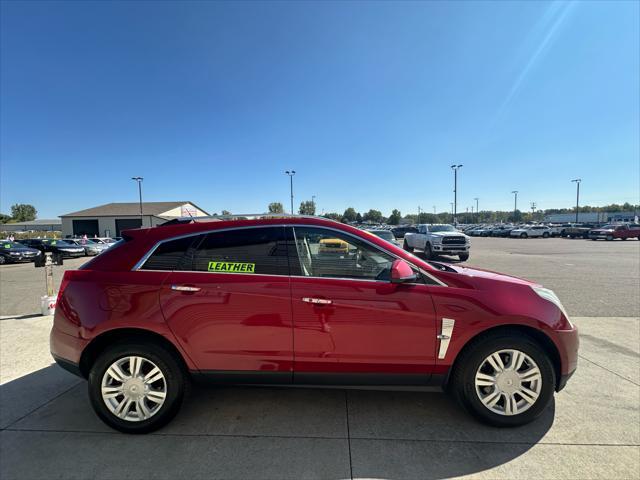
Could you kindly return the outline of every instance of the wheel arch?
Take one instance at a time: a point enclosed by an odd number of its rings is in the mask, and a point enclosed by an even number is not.
[[[550,358],[555,374],[555,390],[559,390],[561,375],[561,357],[557,348],[552,339],[543,332],[535,328],[529,326],[517,324],[507,324],[505,325],[499,325],[479,332],[468,340],[461,350],[457,354],[445,380],[445,388],[447,387],[453,372],[458,366],[459,359],[464,357],[462,354],[484,339],[500,333],[507,333],[524,334],[536,342]]]
[[[185,372],[189,371],[188,367],[182,355],[176,345],[164,336],[152,331],[139,328],[118,328],[104,332],[92,339],[82,353],[79,364],[79,368],[81,373],[84,378],[88,378],[91,367],[101,353],[108,347],[114,344],[125,340],[134,342],[139,341],[150,342],[163,348],[175,357]]]

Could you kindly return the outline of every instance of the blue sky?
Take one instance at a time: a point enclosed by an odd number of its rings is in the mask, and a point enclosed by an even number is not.
[[[639,2],[369,2],[32,2],[1,3],[0,84],[0,210],[8,212],[12,203],[33,203],[42,219],[112,201],[137,201],[137,189],[130,176],[144,175],[144,198],[149,201],[191,200],[209,211],[257,212],[273,200],[288,205],[289,185],[284,169],[295,169],[296,204],[316,194],[319,210],[340,211],[351,205],[358,210],[399,208],[403,213],[449,209],[453,199],[451,163],[463,163],[459,178],[459,211],[465,211],[479,196],[481,209],[512,209],[512,190],[519,190],[519,205],[526,209],[532,200],[541,208],[570,207],[576,198],[571,178],[582,177],[581,203],[638,202],[640,175],[640,44]]]

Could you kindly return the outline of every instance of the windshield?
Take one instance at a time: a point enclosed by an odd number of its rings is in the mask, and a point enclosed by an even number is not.
[[[6,249],[17,248],[25,248],[25,246],[21,244],[13,242],[7,241],[5,241],[1,243],[2,248]]]
[[[63,240],[51,239],[44,239],[41,241],[45,244],[51,245],[66,246],[72,246],[74,245]]]
[[[454,226],[449,225],[434,225],[428,228],[432,232],[453,232],[457,230],[453,227]]]

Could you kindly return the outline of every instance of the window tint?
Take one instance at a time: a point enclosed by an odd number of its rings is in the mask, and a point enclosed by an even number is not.
[[[144,264],[141,269],[148,270],[189,270],[191,265],[186,255],[192,245],[203,237],[201,236],[190,236],[184,238],[168,241],[160,244]],[[111,249],[116,248],[115,244]]]
[[[294,227],[295,243],[302,276],[386,280],[390,280],[390,271],[394,258],[380,250],[356,238],[332,230],[310,227]],[[292,275],[296,274],[292,264]]]
[[[264,228],[251,228],[208,233],[196,250],[193,263],[193,271],[207,271],[217,273],[260,274],[289,275],[287,249],[284,239],[284,227],[266,227]]]

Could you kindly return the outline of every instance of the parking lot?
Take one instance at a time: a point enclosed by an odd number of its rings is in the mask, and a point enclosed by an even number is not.
[[[47,341],[52,318],[37,316],[40,296],[44,294],[44,272],[30,264],[0,266],[0,478],[15,478],[327,478],[575,478],[640,478],[640,241],[606,242],[560,239],[473,238],[470,265],[533,279],[555,290],[580,329],[581,347],[578,371],[539,420],[522,428],[500,429],[486,427],[469,418],[442,393],[430,391],[287,388],[194,388],[179,416],[166,428],[146,436],[128,436],[110,430],[95,417],[87,399],[85,383],[52,364]],[[85,260],[79,259],[56,268],[56,284],[64,268],[76,268]]]

